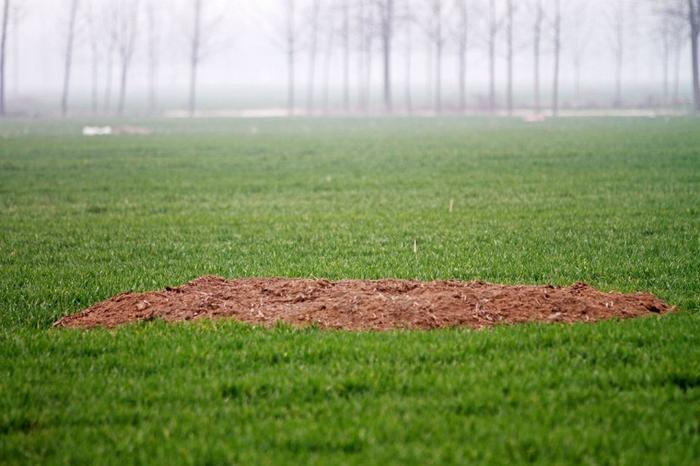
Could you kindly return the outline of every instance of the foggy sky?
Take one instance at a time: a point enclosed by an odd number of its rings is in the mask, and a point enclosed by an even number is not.
[[[239,106],[284,105],[286,66],[282,37],[284,20],[284,0],[205,0],[208,10],[206,24],[216,24],[206,33],[210,41],[201,69],[198,87],[206,105],[206,96],[225,95],[230,98],[220,105],[235,105],[238,97],[244,97]],[[10,106],[38,102],[50,107],[60,96],[68,0],[12,0],[19,9],[19,21],[11,23],[8,46],[7,95]],[[573,92],[574,80],[572,50],[577,40],[586,42],[581,90],[591,97],[613,93],[614,61],[610,43],[612,32],[608,11],[612,0],[562,0],[564,17],[561,83],[563,100]],[[160,38],[159,94],[164,107],[176,108],[186,101],[188,80],[188,49],[187,32],[190,27],[191,8],[188,0],[150,0],[157,6]],[[653,18],[649,14],[646,2],[639,0],[626,26],[626,52],[623,79],[628,93],[648,95],[661,93],[662,60],[660,43]],[[528,101],[532,84],[531,19],[525,0],[520,0],[516,18],[516,55],[515,78],[516,104]],[[477,17],[472,29],[468,59],[468,91],[470,100],[474,101],[487,94],[487,58],[484,32]],[[90,54],[85,23],[81,19],[76,43],[71,92],[72,106],[84,106],[90,90]],[[410,77],[417,100],[422,95],[428,100],[428,82],[434,72],[429,65],[428,42],[420,23],[413,26],[413,71]],[[147,79],[145,46],[139,46],[135,55],[128,95],[129,105],[139,106],[144,99]],[[406,79],[404,73],[403,38],[400,27],[396,34],[393,64],[395,101],[400,102]],[[457,92],[456,46],[448,40],[444,61],[444,94],[448,100]],[[550,31],[545,29],[543,40],[542,86],[545,94],[550,86],[552,62]],[[341,82],[341,48],[333,47],[330,65],[330,91],[337,101]],[[317,92],[321,94],[324,84],[324,59],[328,35],[321,30],[317,71]],[[501,97],[505,87],[505,38],[501,35],[498,46],[498,87]],[[306,88],[307,56],[302,49],[297,59],[298,91],[301,99]],[[379,98],[381,76],[380,49],[377,41],[373,66],[374,95]],[[689,54],[687,47],[683,50],[681,65],[681,93],[688,94]],[[298,0],[300,40],[305,43],[307,17],[303,12],[309,0]],[[414,12],[424,18],[427,0],[412,0]],[[144,45],[147,32],[142,20],[138,39]],[[259,104],[250,98],[252,89],[262,97]],[[351,92],[356,90],[355,71],[351,70]],[[585,15],[574,14],[582,3],[587,5]],[[92,0],[98,5],[109,0]],[[81,0],[83,9],[90,0]],[[336,0],[325,0],[325,6]]]

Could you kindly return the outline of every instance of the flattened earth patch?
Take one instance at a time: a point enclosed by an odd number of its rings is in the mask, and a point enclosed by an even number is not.
[[[394,280],[346,280],[336,281],[309,279],[259,278],[226,279],[207,275],[178,287],[156,292],[121,294],[78,313],[58,320],[54,326],[73,328],[113,328],[130,323],[160,319],[170,322],[194,320],[227,318],[250,324],[270,326],[280,322],[300,327],[315,326],[320,328],[356,331],[380,331],[396,329],[419,330],[453,327],[485,328],[500,325],[528,323],[570,323],[632,318],[670,313],[674,308],[650,293],[606,293],[580,282],[568,287],[512,285],[499,285],[480,282]]]

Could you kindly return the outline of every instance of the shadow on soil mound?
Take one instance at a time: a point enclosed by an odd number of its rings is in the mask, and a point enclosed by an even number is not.
[[[321,328],[360,331],[375,331],[395,329],[429,329],[449,327],[485,328],[498,325],[537,322],[554,323],[592,322],[617,318],[623,319],[670,312],[673,308],[649,293],[622,294],[601,292],[583,283],[577,283],[569,287],[539,286],[508,286],[476,282],[442,281],[427,282],[403,280],[346,280],[340,281],[293,279],[246,279],[228,280],[216,277],[202,277],[182,286],[158,292],[122,294],[55,322],[54,326],[75,328],[114,327],[134,322],[161,319],[172,322],[208,318],[231,318],[242,322],[271,326],[280,321],[297,326],[315,325]]]

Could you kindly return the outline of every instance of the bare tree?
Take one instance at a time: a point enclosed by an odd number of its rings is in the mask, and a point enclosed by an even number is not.
[[[374,41],[376,29],[374,10],[366,0],[359,0],[356,12],[356,21],[358,29],[358,42],[359,46],[358,63],[357,72],[358,70],[359,91],[358,95],[360,107],[363,111],[368,111],[371,100],[371,89]]]
[[[541,49],[542,33],[544,18],[543,0],[535,0],[534,7],[533,36],[533,63],[534,91],[533,95],[534,99],[534,108],[536,113],[540,113],[542,109],[541,96]]]
[[[651,11],[656,20],[653,26],[653,32],[659,43],[659,51],[661,54],[663,102],[668,105],[677,101],[677,92],[680,56],[687,33],[686,29],[685,0],[649,0]],[[672,70],[673,72],[673,98],[672,95]]]
[[[309,48],[307,90],[306,102],[307,114],[311,114],[314,109],[314,90],[316,67],[318,44],[319,24],[321,5],[320,0],[312,0],[311,2],[309,18]]]
[[[12,50],[10,63],[13,71],[12,82],[14,95],[19,95],[20,74],[20,43],[19,36],[20,24],[24,18],[26,11],[23,4],[14,3],[10,9],[9,16],[10,23],[9,28],[12,33],[12,37],[10,39],[12,46]]]
[[[104,114],[111,112],[112,103],[113,83],[115,72],[115,62],[119,32],[119,25],[116,20],[120,17],[120,11],[121,5],[117,1],[105,2],[99,2],[96,0],[93,2],[92,19],[95,28],[91,27],[91,34],[93,34],[93,29],[98,42],[98,49],[97,53],[103,62],[103,78],[102,101],[101,109]],[[101,6],[98,8],[94,7],[97,3]]]
[[[70,80],[72,68],[73,50],[75,34],[77,14],[79,4],[79,0],[70,0],[68,15],[68,23],[66,33],[64,53],[64,74],[62,95],[61,102],[61,114],[65,117],[68,111],[68,101],[70,85]]]
[[[367,56],[369,28],[366,23],[365,0],[357,0],[353,21],[354,28],[356,29],[357,53],[356,57],[357,61],[356,69],[357,73],[357,85],[358,89],[357,96],[359,107],[364,108],[366,104],[366,92],[363,84],[367,73],[365,72]]]
[[[626,32],[628,16],[625,0],[613,0],[610,5],[609,18],[611,30],[610,39],[610,44],[615,66],[615,95],[613,105],[619,108],[622,104],[622,82],[625,58],[625,51],[627,36]]]
[[[332,14],[328,14],[327,20],[330,24],[330,26],[326,28],[325,47],[323,59],[324,60],[323,93],[323,103],[324,113],[328,114],[330,111],[330,87],[332,66],[333,52],[335,45],[335,41],[337,33],[336,27],[337,25],[334,20],[335,18]]]
[[[430,22],[427,31],[429,38],[433,45],[434,51],[435,86],[434,89],[434,108],[437,113],[441,113],[443,105],[442,92],[442,71],[443,65],[442,61],[444,48],[446,39],[445,34],[443,20],[444,9],[443,0],[429,0]]]
[[[149,109],[152,114],[156,112],[158,105],[158,77],[160,41],[159,35],[160,29],[156,13],[156,6],[152,0],[148,4],[146,10],[146,15],[148,35],[148,93]]]
[[[6,93],[6,75],[7,43],[8,30],[10,6],[10,0],[4,0],[3,6],[2,27],[0,31],[0,116],[4,116],[6,112],[5,91]]]
[[[350,109],[350,9],[349,0],[343,0],[342,8],[343,12],[343,26],[342,30],[343,48],[343,107],[347,113]]]
[[[668,104],[670,96],[670,72],[672,49],[672,29],[674,25],[671,19],[671,16],[666,14],[661,14],[661,20],[657,32],[659,36],[661,45],[663,82],[663,102]]]
[[[693,107],[695,112],[700,113],[700,43],[700,0],[668,0],[661,14],[670,16],[687,24],[686,33],[688,33],[690,41],[693,102]],[[676,38],[676,50],[678,54],[676,58],[676,73],[678,73],[680,58],[680,51],[684,43],[680,38],[681,28],[677,26],[676,32],[680,34]],[[674,97],[677,98],[677,90],[674,88]],[[677,86],[677,77],[676,82],[673,87]]]
[[[287,108],[289,116],[293,116],[295,112],[295,91],[296,83],[295,68],[297,48],[296,13],[296,5],[295,0],[286,0],[286,30],[285,34],[286,38],[287,75]]]
[[[412,57],[413,51],[412,46],[413,35],[412,31],[413,23],[413,16],[411,13],[411,4],[410,0],[404,0],[403,3],[404,8],[402,13],[404,28],[404,97],[406,109],[410,114],[413,110],[412,85],[412,81],[411,77],[412,73]]]
[[[554,68],[553,73],[552,98],[552,115],[556,117],[559,113],[559,90],[560,68],[561,44],[561,25],[562,21],[561,8],[561,0],[554,0],[553,29]]]
[[[138,22],[139,0],[121,0],[117,9],[117,15],[115,19],[115,32],[116,48],[120,64],[120,82],[118,106],[118,114],[123,116],[125,107],[129,72],[136,47],[136,43],[138,28]]]
[[[392,82],[391,71],[392,51],[395,17],[394,0],[376,0],[376,4],[378,11],[379,32],[382,48],[383,82],[383,88],[384,108],[387,113],[392,111]]]
[[[513,85],[514,63],[514,20],[515,8],[513,0],[506,0],[506,25],[507,67],[507,79],[506,102],[508,115],[511,116],[513,112]]]
[[[470,15],[471,13],[469,0],[456,0],[457,14],[457,21],[456,38],[458,58],[458,75],[459,97],[459,108],[463,113],[466,109],[467,104],[466,99],[467,58],[467,54],[470,34]]]
[[[700,38],[700,0],[687,0],[688,9],[687,10],[691,48],[691,55],[692,79],[694,108],[695,112],[700,112],[700,46],[699,42]]]
[[[99,82],[99,70],[101,50],[100,49],[100,38],[104,32],[101,25],[98,20],[98,9],[95,0],[93,0],[87,3],[86,19],[88,31],[88,39],[90,51],[91,89],[91,110],[93,115],[97,114],[99,105],[99,98],[98,94]]]
[[[367,24],[368,26],[365,31],[365,66],[364,89],[365,89],[363,109],[366,113],[370,109],[372,101],[372,82],[375,39],[376,35],[376,19],[373,9],[369,9],[367,13]]]
[[[424,67],[426,74],[426,86],[425,91],[426,101],[425,105],[429,107],[434,107],[434,88],[435,90],[434,81],[434,45],[429,35],[426,34],[426,44],[425,42],[426,49],[425,53],[426,57],[426,63]]]
[[[214,47],[212,41],[217,35],[219,24],[222,20],[224,15],[224,10],[217,8],[212,8],[215,4],[207,0],[189,0],[191,8],[191,15],[187,16],[191,22],[187,36],[188,42],[188,62],[190,74],[189,78],[189,88],[188,111],[190,117],[195,117],[197,110],[197,89],[199,73],[200,68],[204,60]]]
[[[574,71],[574,93],[576,102],[580,104],[581,96],[581,79],[584,57],[590,41],[590,37],[591,33],[588,20],[587,9],[589,2],[582,0],[575,5],[574,16],[576,19],[569,28],[569,38],[568,42],[570,46]]]
[[[202,12],[203,6],[203,0],[193,0],[192,22],[192,30],[190,38],[190,55],[189,59],[190,71],[189,100],[189,104],[188,108],[190,117],[194,117],[196,110],[196,96],[197,74],[201,56]]]
[[[114,74],[114,62],[117,43],[117,30],[116,26],[112,20],[112,15],[104,19],[105,34],[102,36],[103,42],[102,52],[106,58],[105,69],[105,76],[103,100],[103,112],[108,114],[111,110],[112,92],[112,86]],[[113,15],[117,10],[113,8],[108,11]]]
[[[679,101],[680,73],[681,69],[681,56],[687,40],[687,28],[684,21],[680,21],[677,28],[674,28],[672,37],[673,47],[673,63],[674,71],[673,80],[672,103],[676,105]]]
[[[488,36],[487,40],[488,44],[489,76],[489,101],[488,103],[490,112],[495,112],[497,107],[496,96],[496,43],[501,24],[497,13],[496,0],[489,0],[488,15]]]

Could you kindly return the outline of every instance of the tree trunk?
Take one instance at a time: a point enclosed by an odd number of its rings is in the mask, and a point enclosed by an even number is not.
[[[116,41],[119,53],[121,67],[120,86],[118,108],[118,115],[123,115],[125,110],[128,79],[128,75],[135,47],[138,19],[138,0],[131,3],[125,4],[126,8],[120,11],[119,25],[119,30]]]
[[[288,116],[294,116],[295,112],[295,88],[296,84],[295,73],[295,54],[293,49],[288,50],[288,94],[287,98]]]
[[[96,115],[98,111],[99,98],[98,97],[98,79],[99,67],[98,69],[99,52],[96,38],[91,38],[91,110],[93,115]]]
[[[443,45],[441,41],[436,44],[436,57],[435,70],[436,74],[435,81],[435,109],[437,114],[442,113],[442,59]]]
[[[560,0],[555,0],[554,34],[554,68],[552,94],[552,114],[555,118],[559,113],[559,81],[561,45],[561,21]]]
[[[675,45],[674,54],[674,75],[673,80],[672,101],[672,105],[677,105],[679,98],[681,63],[682,42],[678,41]]]
[[[662,59],[663,67],[663,101],[664,105],[668,105],[670,93],[670,70],[671,48],[670,25],[668,25],[668,19],[665,19],[665,24],[663,25],[662,50],[663,55]]]
[[[693,96],[694,108],[695,112],[700,112],[700,92],[699,59],[698,55],[699,51],[698,40],[698,35],[696,32],[691,39],[692,67],[692,74]]]
[[[14,15],[11,8],[9,15],[10,17],[10,25],[9,27],[12,32],[12,36],[7,40],[12,43],[11,66],[13,72],[12,87],[14,95],[19,95],[20,91],[19,89],[20,81],[20,62],[19,64],[20,56],[19,25],[20,21],[20,13],[19,8],[16,5]]]
[[[350,106],[350,37],[350,21],[349,0],[344,0],[342,7],[343,21],[342,28],[343,50],[343,106],[345,113],[349,112]]]
[[[295,112],[295,88],[296,84],[295,79],[295,64],[296,42],[295,19],[295,0],[287,0],[287,29],[286,33],[287,49],[287,105],[288,115],[293,116]]]
[[[128,82],[127,83],[129,64],[128,58],[123,56],[122,58],[120,78],[120,85],[118,107],[118,115],[122,116],[124,114],[125,108],[126,91]]]
[[[364,0],[358,0],[358,7],[355,19],[358,28],[357,32],[359,44],[358,47],[356,72],[357,72],[357,105],[360,109],[364,106],[365,96],[364,84],[365,70],[366,65],[365,60],[366,36],[365,31],[365,9]]]
[[[105,72],[105,86],[103,100],[103,113],[110,113],[111,108],[112,83],[114,71],[113,67],[114,61],[114,42],[112,41],[108,47],[107,56],[107,62]]]
[[[5,99],[6,85],[6,74],[7,42],[10,0],[4,0],[2,23],[2,28],[0,32],[0,116],[4,116],[6,113],[6,103]]]
[[[412,71],[412,35],[410,15],[410,6],[408,1],[404,1],[405,10],[404,12],[406,17],[405,46],[404,54],[405,56],[405,85],[404,94],[406,109],[410,115],[413,109],[412,96],[412,91],[411,87],[412,83],[411,77]]]
[[[100,50],[99,35],[103,34],[103,30],[98,30],[98,27],[96,18],[95,5],[90,4],[89,14],[88,15],[89,37],[91,60],[91,111],[93,116],[97,115],[99,108],[99,80]]]
[[[582,62],[581,57],[577,57],[574,64],[574,93],[576,105],[579,106],[581,105],[581,76]]]
[[[489,66],[489,111],[493,113],[496,111],[496,60],[496,44],[497,24],[495,0],[490,0],[489,5],[489,38],[488,42]]]
[[[614,107],[619,108],[622,104],[622,77],[624,61],[625,32],[625,17],[626,13],[624,10],[623,0],[617,0],[613,14],[614,29],[613,33],[615,66],[615,92]]]
[[[514,9],[513,0],[507,0],[507,93],[507,111],[509,116],[512,116],[513,112],[513,62],[514,54],[513,47]]]
[[[458,74],[459,96],[459,107],[461,112],[466,112],[466,81],[467,59],[468,33],[468,12],[466,2],[466,0],[460,0],[458,4],[459,12],[459,25],[458,58]]]
[[[694,110],[696,113],[700,113],[700,75],[699,62],[700,58],[699,51],[700,17],[700,0],[697,5],[694,0],[688,0],[688,10],[690,31],[691,51],[693,98]]]
[[[615,75],[615,94],[614,107],[618,108],[622,106],[622,81],[623,63],[624,57],[621,48],[616,52]]]
[[[147,11],[148,27],[149,31],[148,40],[148,90],[149,110],[151,114],[155,114],[158,106],[158,96],[157,92],[158,80],[158,33],[154,5],[150,4]]]
[[[434,107],[437,114],[442,113],[442,66],[443,44],[442,19],[442,0],[433,0],[434,4],[434,13],[435,29],[434,33],[435,49],[435,100]]]
[[[622,50],[622,46],[620,46],[615,53],[615,99],[614,106],[618,109],[622,104],[622,69],[624,57]]]
[[[371,101],[372,54],[373,50],[373,22],[372,9],[367,6],[364,0],[360,0],[357,18],[360,26],[360,65],[358,68],[359,90],[358,97],[360,109],[364,112],[368,112]]]
[[[75,27],[78,5],[78,0],[72,0],[71,3],[69,13],[69,21],[66,40],[66,46],[64,60],[64,75],[62,96],[61,103],[61,114],[65,117],[68,111],[68,101],[70,85],[70,79],[72,64],[72,59],[74,39]]]
[[[335,45],[335,38],[336,32],[334,27],[329,28],[324,55],[323,98],[323,108],[326,115],[330,114],[330,87],[332,64],[333,49]]]
[[[426,52],[427,63],[425,67],[426,73],[426,90],[425,94],[426,98],[426,107],[430,108],[433,104],[434,86],[434,51],[433,42],[429,37],[426,43],[427,47]]]
[[[194,0],[193,31],[191,46],[190,67],[190,87],[189,110],[189,116],[194,117],[196,113],[196,89],[198,67],[200,59],[201,31],[202,0]]]
[[[460,43],[459,56],[458,72],[459,92],[459,107],[461,112],[464,113],[466,110],[467,105],[466,100],[466,56],[466,48]]]
[[[373,37],[371,30],[367,32],[366,54],[365,61],[365,101],[362,109],[366,112],[370,111],[372,94],[371,90],[372,84],[373,49]]]
[[[534,108],[536,113],[538,114],[542,111],[541,94],[540,60],[541,58],[541,43],[542,23],[544,18],[544,14],[542,4],[542,0],[538,0],[536,7],[536,12],[533,33],[533,46],[534,80]]]
[[[382,4],[382,37],[383,67],[384,101],[385,112],[390,113],[392,109],[391,69],[391,60],[393,32],[394,10],[394,0],[384,0]]]
[[[306,104],[308,116],[312,114],[314,110],[314,91],[317,55],[318,43],[319,16],[320,8],[320,0],[313,0],[312,7],[310,31],[309,63],[307,89]]]

